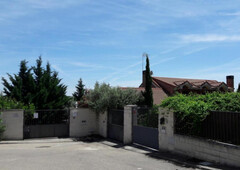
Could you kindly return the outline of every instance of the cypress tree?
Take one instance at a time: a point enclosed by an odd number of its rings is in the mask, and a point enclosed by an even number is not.
[[[81,77],[80,80],[79,80],[77,85],[76,88],[76,92],[73,93],[73,96],[76,101],[80,101],[83,97],[85,92],[84,86],[85,86],[83,83]]]
[[[146,55],[146,67],[145,78],[146,82],[145,87],[145,92],[143,94],[145,99],[145,103],[148,107],[152,107],[153,105],[153,101],[152,86],[152,79],[151,75],[150,66],[148,55]]]
[[[35,92],[34,103],[35,107],[38,109],[61,109],[68,105],[69,98],[66,95],[66,93],[67,87],[61,83],[61,79],[58,78],[58,73],[56,72],[51,70],[51,68],[50,63],[47,63],[46,68],[42,68],[42,60],[40,56],[36,61],[36,66],[34,67],[33,68],[35,76],[35,83],[37,87]]]
[[[47,63],[46,68],[42,68],[42,60],[40,56],[36,61],[36,66],[31,68],[27,68],[27,63],[24,59],[20,64],[20,69],[19,73],[12,76],[8,74],[10,82],[9,82],[4,78],[2,78],[4,87],[4,91],[3,91],[5,95],[18,101],[22,102],[26,105],[30,105],[28,104],[33,103],[36,109],[61,109],[67,106],[69,99],[66,94],[67,87],[61,83],[61,79],[58,78],[58,73],[51,71],[51,67],[49,63]]]
[[[31,71],[32,70],[27,67],[27,61],[24,60],[20,62],[20,66],[19,73],[12,76],[9,74],[8,73],[9,80],[12,82],[10,83],[4,78],[2,78],[4,88],[3,90],[6,95],[7,96],[14,99],[18,101],[20,101],[26,105],[28,105],[32,102],[33,98],[34,97],[30,94],[33,92],[34,92],[34,82],[33,77]]]

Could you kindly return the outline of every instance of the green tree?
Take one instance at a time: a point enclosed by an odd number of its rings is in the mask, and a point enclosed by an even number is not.
[[[10,82],[3,78],[4,92],[6,96],[21,102],[28,106],[32,102],[37,109],[59,109],[63,108],[68,105],[69,98],[66,95],[66,91],[67,87],[61,83],[61,79],[58,78],[58,73],[51,70],[51,66],[48,62],[45,69],[42,66],[42,60],[40,56],[36,61],[36,66],[29,68],[27,67],[27,63],[25,60],[20,62],[20,70],[18,74],[13,76],[8,74]]]
[[[192,94],[194,93],[187,95],[178,93],[173,96],[167,98],[163,100],[160,106],[164,108],[172,109],[175,113],[175,117],[176,125],[179,127],[176,129],[182,129],[184,133],[188,134],[195,135],[199,134],[201,129],[201,122],[209,115],[211,111],[236,112],[240,112],[240,93],[230,92],[226,93],[215,92],[211,93],[207,93],[203,95],[197,94]]]
[[[24,103],[25,105],[29,105],[32,101],[33,100],[33,96],[31,95],[34,91],[35,86],[34,85],[34,80],[31,71],[32,70],[27,67],[27,61],[24,60],[20,62],[20,69],[18,74],[14,74],[14,76],[12,76],[9,74],[8,73],[9,80],[12,82],[10,83],[4,78],[2,78],[4,89],[3,89],[6,96],[10,97],[18,101],[20,101]]]
[[[152,79],[151,75],[150,66],[148,55],[146,55],[146,67],[145,78],[146,82],[145,85],[145,92],[144,90],[143,95],[145,100],[145,104],[149,107],[153,107],[153,100],[152,85]]]
[[[73,96],[76,101],[78,101],[82,100],[83,97],[85,93],[84,85],[85,86],[83,83],[81,77],[80,80],[79,80],[77,85],[76,88],[76,92],[73,93]]]
[[[96,82],[94,89],[90,91],[87,97],[88,99],[88,103],[89,107],[97,113],[101,113],[106,111],[109,109],[121,109],[126,105],[131,104],[135,104],[139,101],[141,97],[141,93],[139,93],[136,91],[132,89],[129,89],[123,90],[117,87],[112,87],[108,84],[102,83],[104,84],[98,84],[100,83]]]
[[[69,101],[69,97],[66,96],[66,94],[67,86],[66,86],[61,83],[61,79],[58,78],[58,73],[54,71],[51,70],[51,67],[49,63],[47,63],[46,68],[42,68],[42,60],[40,56],[36,61],[36,65],[33,69],[35,80],[36,88],[34,100],[33,102],[37,109],[61,109],[67,106]]]

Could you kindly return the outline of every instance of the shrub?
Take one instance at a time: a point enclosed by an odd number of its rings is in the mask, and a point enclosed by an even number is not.
[[[141,96],[141,94],[134,90],[130,89],[123,90],[118,87],[112,87],[108,84],[102,83],[104,84],[99,84],[98,81],[95,85],[94,89],[89,91],[89,93],[87,97],[88,99],[88,103],[89,107],[97,113],[104,112],[108,110],[109,109],[121,109],[126,105],[131,104],[135,104],[140,100]]]
[[[185,129],[187,131],[184,133],[190,133],[188,134],[196,135],[200,133],[201,127],[201,123],[207,116],[210,112],[211,111],[223,111],[240,112],[240,93],[233,93],[235,92],[228,93],[224,93],[215,92],[211,93],[208,93],[204,95],[192,94],[188,95],[180,94],[176,94],[175,96],[169,97],[164,100],[160,106],[166,108],[172,109],[175,113],[176,122],[178,127],[182,129]]]
[[[35,108],[33,104],[29,104],[29,106],[25,106],[23,103],[19,102],[16,101],[7,97],[1,96],[0,97],[0,110],[16,109],[21,109],[34,110]]]

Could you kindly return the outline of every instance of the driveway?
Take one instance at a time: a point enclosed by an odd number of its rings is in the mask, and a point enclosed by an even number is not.
[[[92,170],[160,170],[193,169],[180,164],[174,164],[165,160],[153,158],[150,151],[136,148],[131,146],[122,146],[117,143],[105,140],[97,141],[78,141],[74,139],[40,139],[35,140],[11,141],[0,142],[0,169],[8,170],[20,169],[24,170],[43,169],[49,170],[60,169],[69,170],[73,169]]]

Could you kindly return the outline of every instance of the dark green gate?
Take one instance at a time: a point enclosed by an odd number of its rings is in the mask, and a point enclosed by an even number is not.
[[[33,111],[25,110],[24,113],[24,139],[33,138],[55,137],[68,137],[69,135],[69,111],[68,109],[65,109],[61,110],[39,110]]]
[[[124,110],[122,110],[112,109],[108,111],[108,138],[113,139],[118,141],[123,142],[123,122]]]

